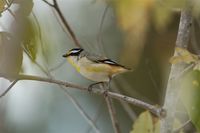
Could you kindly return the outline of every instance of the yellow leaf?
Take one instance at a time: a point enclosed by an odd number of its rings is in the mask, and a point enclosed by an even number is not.
[[[6,4],[5,0],[0,0],[0,11],[1,13],[4,9],[6,5]]]
[[[158,119],[157,120],[153,119],[153,117],[150,113],[149,111],[144,111],[146,112],[141,113],[137,120],[136,120],[134,124],[133,129],[130,133],[159,133],[160,129],[160,124],[158,123],[160,123]]]
[[[175,49],[175,56],[171,57],[170,59],[170,63],[173,64],[177,64],[183,62],[188,64],[193,63],[197,63],[199,59],[200,58],[196,55],[191,53],[187,50],[183,48],[177,47]]]
[[[197,80],[193,80],[192,83],[193,85],[198,87],[199,86],[199,82]]]
[[[159,119],[156,117],[152,116],[150,112],[148,111],[144,111],[146,112],[143,112],[140,114],[138,118],[135,122],[133,126],[133,130],[129,133],[160,133],[160,119]],[[177,119],[175,119],[173,124],[173,128],[176,129],[182,125]],[[183,133],[181,130],[179,133]]]

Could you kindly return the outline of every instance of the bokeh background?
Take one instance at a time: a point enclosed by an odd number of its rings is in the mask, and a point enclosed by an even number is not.
[[[154,105],[162,105],[170,67],[169,58],[173,55],[175,42],[178,28],[180,12],[175,8],[184,6],[184,4],[178,4],[172,1],[164,3],[163,5],[152,0],[148,1],[131,0],[123,1],[85,0],[57,0],[59,7],[78,39],[80,43],[86,50],[97,54],[106,56],[134,70],[134,71],[117,76],[112,81],[111,86],[112,90],[132,97],[137,98]],[[76,72],[75,70],[62,56],[69,49],[76,47],[72,39],[59,22],[55,10],[50,6],[41,0],[15,0],[8,10],[2,13],[0,19],[1,38],[0,51],[0,72],[15,73],[21,73],[49,77],[65,81],[84,86],[87,86],[93,82],[89,81]],[[85,118],[81,111],[84,111],[93,121],[102,133],[109,133],[113,132],[112,126],[105,101],[102,96],[87,93],[69,87],[67,94],[58,85],[45,83],[34,81],[19,81],[5,96],[0,99],[0,133],[7,133],[95,133],[95,131]],[[129,132],[132,128],[133,123],[140,112],[144,111],[143,109],[114,100],[121,129],[123,133]],[[13,79],[0,78],[0,93],[5,90]],[[192,43],[191,49],[199,46]],[[48,2],[52,3],[54,2],[49,0]]]

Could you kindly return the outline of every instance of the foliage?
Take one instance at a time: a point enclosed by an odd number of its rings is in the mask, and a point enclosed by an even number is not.
[[[4,0],[0,0],[0,11],[3,11],[6,5],[6,2]]]
[[[144,111],[146,112],[142,112],[139,116],[135,122],[133,126],[133,130],[129,133],[160,133],[160,119],[159,119],[151,114],[149,111]],[[178,120],[175,120],[175,121],[173,125],[174,129],[178,128],[181,124]],[[179,133],[183,133],[181,130]]]
[[[200,130],[200,99],[199,95],[200,97],[200,71],[198,70],[194,70],[185,76],[182,80],[181,89],[180,94],[181,92],[181,100],[183,103],[189,115],[189,116],[193,123],[196,127],[199,132]]]
[[[5,32],[1,32],[0,37],[0,72],[8,74],[18,74],[21,68],[22,62],[22,57],[23,59],[22,53],[22,49],[20,45],[20,42],[14,37],[9,33]]]
[[[146,112],[141,113],[137,120],[135,122],[133,126],[133,130],[129,133],[159,133],[160,124],[159,119],[156,118],[151,115],[149,111],[144,111]]]
[[[198,56],[189,52],[188,50],[178,47],[175,48],[176,55],[174,56],[170,59],[170,63],[175,64],[183,62],[187,64],[194,63],[198,61]]]
[[[181,63],[192,64],[193,62],[194,66],[193,69],[196,70],[200,70],[200,63],[199,56],[191,53],[187,50],[182,48],[176,47],[175,50],[176,55],[170,58],[170,63],[174,64]]]
[[[23,38],[24,38],[23,41],[24,50],[31,56],[32,61],[35,61],[36,59],[38,45],[39,35],[38,37],[39,32],[38,34],[37,29],[33,22],[33,20],[27,19],[25,27],[24,35]]]
[[[193,63],[194,65],[193,69],[190,73],[183,77],[182,76],[181,93],[181,99],[189,115],[189,116],[196,127],[197,127],[198,131],[200,131],[200,117],[199,119],[200,113],[200,108],[199,110],[200,102],[200,97],[199,99],[200,91],[200,82],[199,84],[200,78],[200,65],[199,56],[191,53],[185,49],[176,47],[178,48],[175,49],[176,53],[176,56],[172,57],[170,60],[170,61],[172,64],[183,63],[189,64]]]

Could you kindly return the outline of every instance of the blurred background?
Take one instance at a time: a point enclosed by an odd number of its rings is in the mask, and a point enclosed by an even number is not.
[[[134,69],[134,71],[117,76],[112,80],[111,87],[113,91],[137,98],[154,105],[162,105],[170,67],[169,58],[173,55],[179,21],[180,13],[179,8],[185,6],[184,2],[177,1],[175,2],[169,0],[162,3],[154,0],[129,0],[123,1],[118,0],[114,1],[98,0],[57,0],[59,8],[77,37],[80,43],[86,50],[97,54],[106,56],[130,68]],[[76,47],[69,34],[63,26],[55,9],[42,0],[10,0],[8,3],[2,2],[1,10],[12,3],[8,10],[1,13],[0,20],[0,28],[1,32],[0,41],[0,72],[13,73],[21,73],[52,78],[65,81],[84,86],[87,86],[94,82],[89,81],[76,72],[74,68],[61,56],[70,49]],[[5,96],[0,99],[0,133],[89,133],[93,133],[97,132],[88,121],[88,116],[93,122],[102,133],[112,133],[113,129],[105,101],[102,96],[91,94],[70,88],[66,92],[61,89],[62,86],[34,81],[19,81]],[[118,119],[123,133],[131,132],[132,126],[138,114],[144,110],[135,106],[114,100]],[[6,79],[2,77],[0,80],[0,91],[2,94],[14,79]],[[191,43],[190,49],[198,54],[198,43]],[[194,15],[198,17],[198,10],[197,6],[194,10]],[[48,0],[51,5],[54,1]],[[199,26],[198,20],[195,26]],[[197,33],[194,27],[193,32]]]

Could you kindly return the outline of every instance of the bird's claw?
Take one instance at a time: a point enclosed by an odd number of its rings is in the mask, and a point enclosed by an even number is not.
[[[108,95],[107,92],[108,94],[108,90],[104,90],[103,95],[105,97],[109,96]]]
[[[89,85],[88,88],[88,92],[90,92],[91,94],[93,87],[93,85]]]

